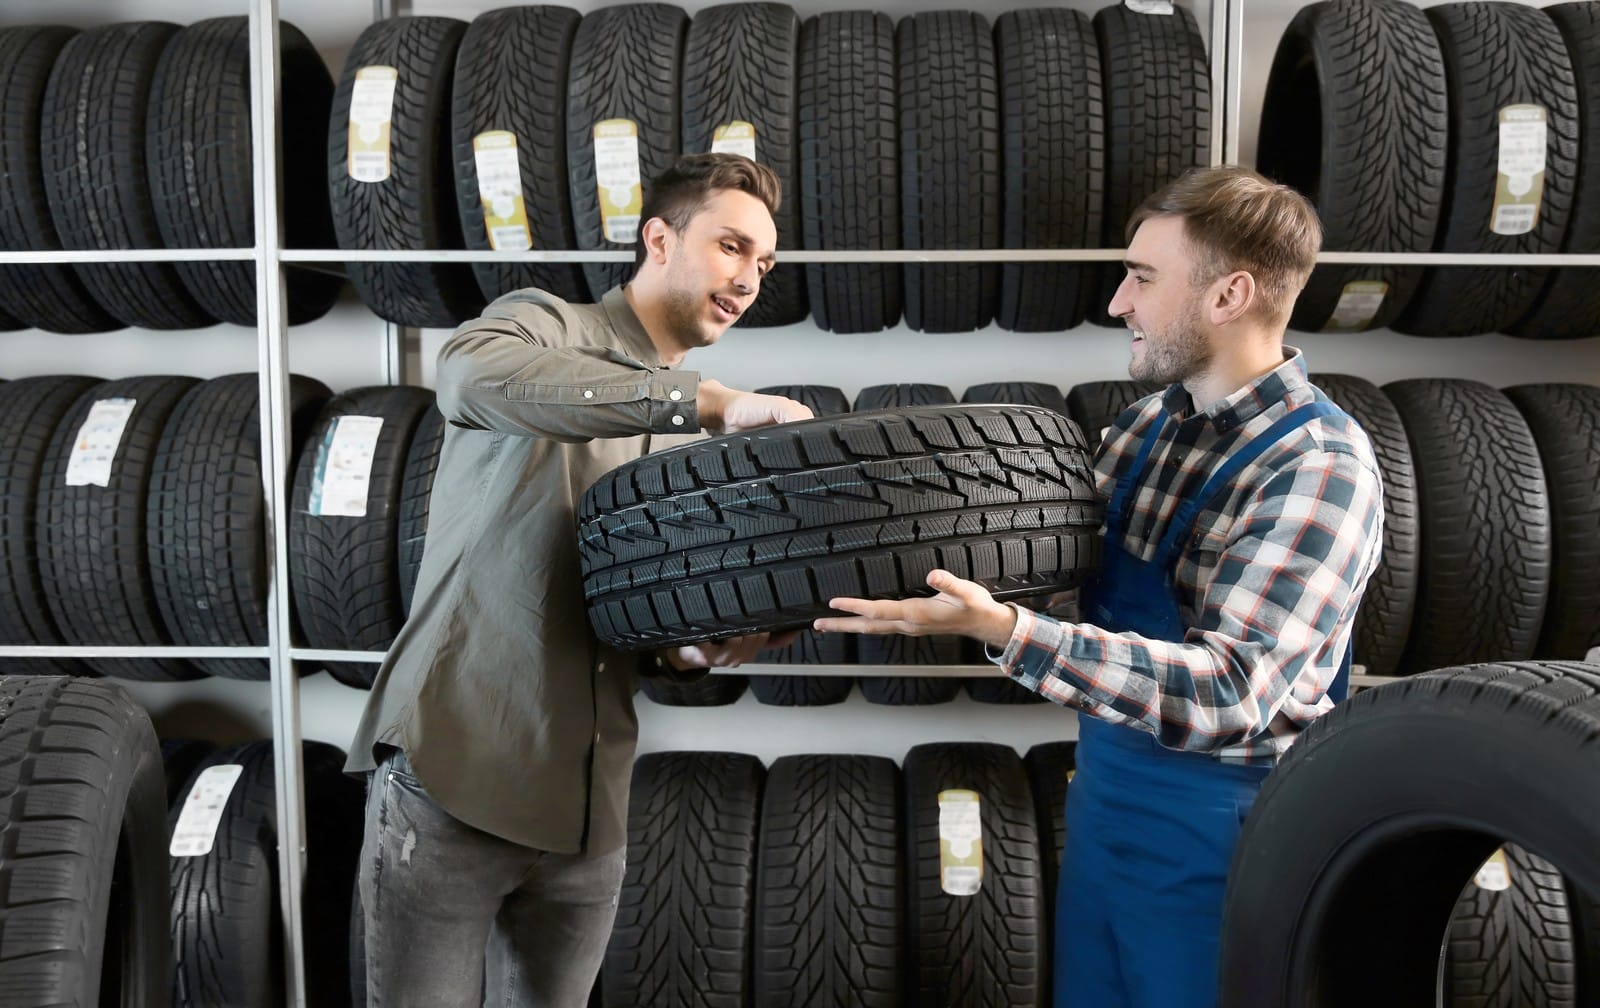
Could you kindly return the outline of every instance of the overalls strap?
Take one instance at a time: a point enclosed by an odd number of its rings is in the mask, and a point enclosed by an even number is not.
[[[1317,417],[1341,416],[1342,412],[1330,403],[1312,402],[1299,407],[1286,414],[1259,435],[1232,451],[1197,493],[1184,500],[1176,510],[1152,560],[1160,569],[1169,570],[1179,544],[1188,537],[1196,520],[1207,503],[1224,488],[1247,466],[1288,433]]]

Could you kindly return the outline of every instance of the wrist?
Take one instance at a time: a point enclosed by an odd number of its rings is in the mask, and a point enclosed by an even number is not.
[[[994,608],[988,612],[983,632],[978,637],[985,644],[995,648],[1003,648],[1008,645],[1014,633],[1017,619],[1016,609],[1008,604],[996,603]]]

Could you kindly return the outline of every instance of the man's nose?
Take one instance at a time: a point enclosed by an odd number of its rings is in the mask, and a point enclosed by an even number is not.
[[[1117,288],[1108,306],[1108,312],[1112,317],[1121,318],[1132,312],[1131,303],[1124,293],[1131,278],[1125,276]]]

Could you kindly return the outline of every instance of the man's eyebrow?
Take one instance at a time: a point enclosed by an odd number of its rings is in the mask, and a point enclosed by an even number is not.
[[[738,229],[724,224],[721,231],[747,247],[755,247],[755,242],[752,237]],[[759,257],[761,261],[769,263],[775,262],[775,251],[769,251]]]
[[[1123,264],[1128,271],[1136,271],[1159,275],[1159,270],[1149,264],[1133,260],[1124,259]]]

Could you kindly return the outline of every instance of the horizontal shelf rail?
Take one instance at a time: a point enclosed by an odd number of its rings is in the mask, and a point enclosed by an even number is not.
[[[796,250],[780,251],[779,261],[786,264],[867,264],[1121,262],[1123,249]],[[543,263],[631,263],[633,252],[606,250],[537,250],[533,251],[284,249],[278,255],[284,264],[310,266],[356,262],[452,263],[534,262]],[[1516,254],[1366,252],[1356,251],[1323,251],[1316,261],[1322,265],[1510,266],[1553,267],[1600,267],[1600,253]],[[116,262],[176,262],[253,261],[257,254],[255,249],[108,249],[94,250],[0,252],[0,264],[82,264]]]
[[[163,646],[13,645],[0,645],[0,657],[145,658],[175,658],[186,659],[209,658],[253,658],[266,659],[270,657],[270,648],[265,646],[216,647]]]

